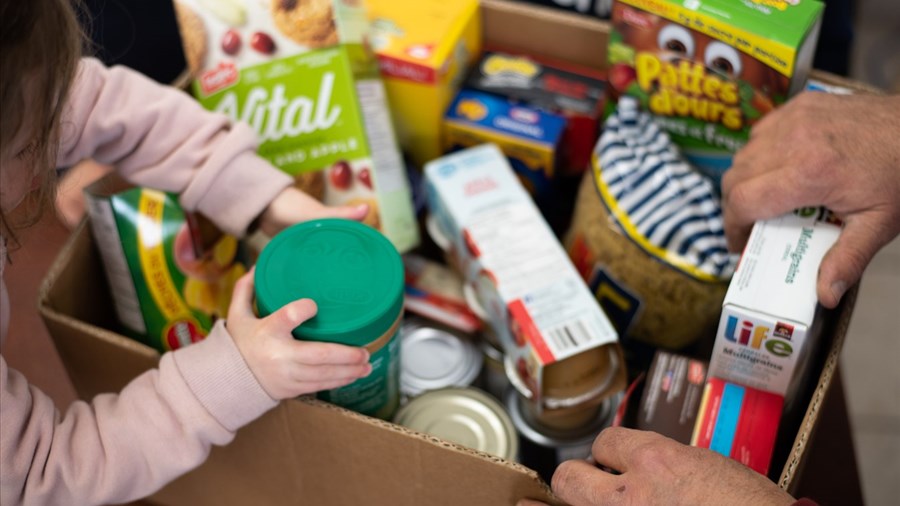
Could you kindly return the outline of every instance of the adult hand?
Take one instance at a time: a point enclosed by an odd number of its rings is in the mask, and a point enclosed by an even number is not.
[[[724,208],[724,226],[730,249],[738,252],[744,245],[754,222],[775,217],[801,207],[826,206],[844,220],[844,228],[837,242],[826,255],[821,263],[817,285],[817,297],[825,307],[834,308],[848,287],[856,283],[876,252],[900,233],[900,96],[856,95],[837,95],[808,91],[799,95],[766,116],[753,128],[749,142],[735,156],[732,168],[725,173],[722,185]]]
[[[260,228],[267,236],[273,236],[283,229],[291,225],[308,220],[323,218],[342,218],[359,221],[366,217],[370,207],[365,204],[354,206],[327,206],[297,188],[288,187],[277,196],[260,217]]]
[[[316,314],[317,307],[311,299],[302,299],[288,304],[265,318],[257,318],[252,309],[254,269],[238,280],[235,288],[226,326],[252,372],[266,392],[274,399],[278,400],[343,386],[370,373],[369,354],[364,348],[347,346],[331,343],[300,341],[294,339],[291,334],[292,330]]]
[[[793,504],[794,499],[768,479],[736,461],[725,457],[711,450],[687,446],[656,433],[616,427],[604,429],[591,446],[593,457],[599,465],[618,471],[621,475],[607,472],[583,460],[568,460],[558,467],[552,478],[552,489],[559,498],[573,506],[628,505],[709,505],[750,504],[764,506]],[[517,506],[532,506],[542,503],[523,499]]]

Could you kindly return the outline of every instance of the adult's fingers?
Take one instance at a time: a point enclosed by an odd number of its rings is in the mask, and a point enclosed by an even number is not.
[[[364,348],[344,345],[333,343],[306,341],[296,341],[291,343],[294,355],[293,360],[299,364],[310,365],[343,365],[362,364],[367,362],[369,358],[369,352]]]
[[[618,427],[610,427],[603,430],[595,439],[592,446],[592,455],[597,464],[623,473],[629,471],[629,463],[633,462],[639,451],[643,448],[654,447],[665,442],[665,438],[656,433]]]
[[[239,318],[256,317],[253,313],[252,304],[254,293],[254,278],[255,266],[242,276],[235,284],[228,313],[228,318]]]
[[[291,332],[298,326],[315,315],[317,311],[317,307],[314,301],[310,299],[300,299],[287,304],[264,319],[265,332],[275,335],[285,335]]]
[[[571,506],[600,506],[606,504],[614,504],[619,502],[618,495],[625,491],[620,488],[621,479],[594,466],[583,460],[568,460],[558,466],[552,478],[552,488],[555,494]]]
[[[858,216],[848,220],[836,242],[826,254],[820,265],[817,282],[817,295],[821,304],[828,308],[836,307],[846,290],[860,279],[865,269],[879,249],[884,245],[883,234],[874,229]]]

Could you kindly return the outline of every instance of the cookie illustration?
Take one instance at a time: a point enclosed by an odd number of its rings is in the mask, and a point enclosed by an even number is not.
[[[283,34],[299,44],[314,48],[324,47],[336,44],[338,40],[334,19],[332,0],[272,0],[272,12],[275,25]]]
[[[314,171],[310,172],[297,173],[294,177],[294,186],[316,199],[322,201],[325,194],[325,179],[323,171]]]
[[[193,75],[198,75],[204,66],[207,54],[207,43],[208,35],[202,18],[190,7],[180,2],[174,2],[177,20],[179,27],[183,45],[185,57],[189,69]]]
[[[348,201],[345,205],[354,206],[366,203],[369,207],[368,212],[361,222],[377,230],[380,230],[380,222],[378,205],[376,199],[364,198],[356,198]]]

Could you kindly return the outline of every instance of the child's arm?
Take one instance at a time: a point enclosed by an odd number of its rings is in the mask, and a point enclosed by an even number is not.
[[[245,124],[232,124],[224,115],[207,112],[192,98],[179,90],[158,84],[136,72],[123,67],[107,68],[97,60],[87,58],[82,61],[62,124],[59,166],[68,166],[90,157],[102,163],[114,164],[125,177],[134,183],[180,194],[184,209],[200,212],[214,220],[225,232],[240,235],[293,180],[255,154],[257,138],[254,132]]]

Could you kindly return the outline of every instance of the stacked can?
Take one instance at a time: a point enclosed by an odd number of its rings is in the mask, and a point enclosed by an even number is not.
[[[401,328],[401,362],[400,387],[404,400],[417,396],[427,391],[450,387],[466,387],[472,385],[478,377],[482,367],[482,355],[475,343],[470,339],[442,326],[417,318],[408,318]]]
[[[398,336],[403,314],[403,268],[400,256],[394,246],[379,232],[363,224],[342,219],[321,219],[295,225],[277,234],[261,253],[256,266],[255,279],[256,304],[260,316],[266,316],[295,300],[308,297],[316,302],[318,310],[315,316],[293,330],[295,339],[328,342],[364,347],[370,352],[371,374],[346,386],[318,393],[319,398],[368,415],[390,420],[399,405],[400,346]]]

